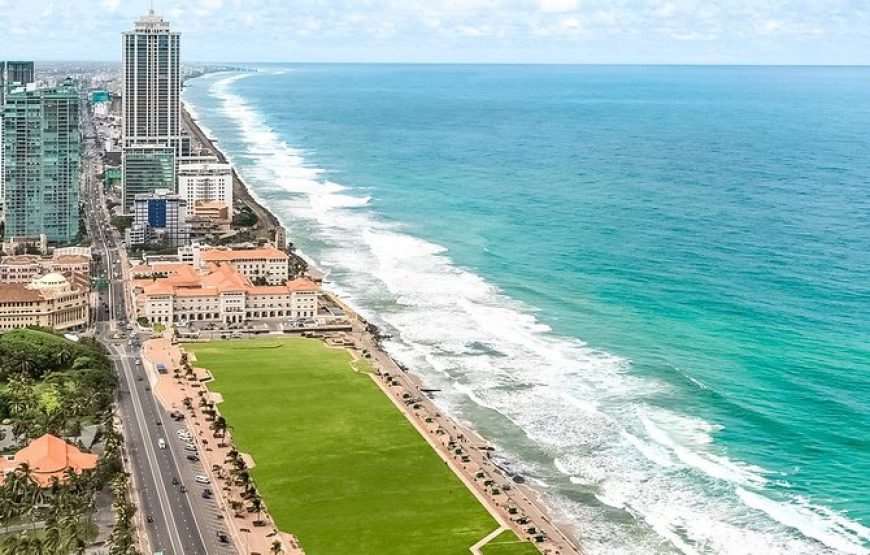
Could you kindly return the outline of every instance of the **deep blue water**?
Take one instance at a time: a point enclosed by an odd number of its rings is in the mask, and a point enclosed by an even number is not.
[[[261,67],[258,73],[212,75],[189,82],[185,97],[258,195],[280,216],[305,254],[329,272],[330,285],[396,335],[389,349],[432,383],[446,390],[441,403],[488,435],[515,467],[539,481],[546,500],[594,553],[870,553],[870,132],[870,68],[300,65]]]

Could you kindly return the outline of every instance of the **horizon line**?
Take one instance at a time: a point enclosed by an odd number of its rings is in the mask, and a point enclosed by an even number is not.
[[[808,68],[816,67],[869,68],[870,63],[789,63],[713,62],[709,63],[697,62],[548,62],[544,61],[530,62],[486,61],[203,61],[196,60],[183,62],[182,65],[342,65],[408,65],[473,66],[585,66],[664,67],[803,67]],[[75,59],[44,59],[32,58],[33,63],[85,63],[122,64],[121,60]]]

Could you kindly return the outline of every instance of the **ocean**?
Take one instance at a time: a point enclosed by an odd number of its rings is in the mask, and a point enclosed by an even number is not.
[[[211,74],[188,82],[183,98],[265,205],[279,216],[300,252],[327,273],[328,286],[392,335],[387,349],[435,388],[443,408],[477,429],[495,444],[502,460],[534,484],[553,513],[594,554],[868,554],[870,546],[870,68],[613,66],[264,65],[251,72]]]

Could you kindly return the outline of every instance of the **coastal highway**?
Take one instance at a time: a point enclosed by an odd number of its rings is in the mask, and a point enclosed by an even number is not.
[[[121,266],[123,252],[110,226],[95,161],[99,155],[98,146],[89,140],[85,145],[83,174],[86,224],[94,252],[100,255],[100,262],[94,270],[95,277],[106,279],[107,287],[98,291],[96,299],[95,328],[97,338],[106,345],[119,377],[118,407],[124,431],[126,455],[133,473],[134,501],[139,512],[137,523],[144,526],[150,551],[176,555],[227,554],[237,553],[231,546],[219,543],[217,533],[225,529],[214,500],[201,498],[202,486],[194,487],[193,475],[203,473],[201,467],[187,460],[174,432],[180,425],[174,422],[154,398],[146,374],[138,362],[140,338],[122,339],[128,319],[127,300],[129,295]],[[86,114],[83,120],[86,136],[97,136],[92,122]],[[159,439],[164,439],[167,448],[160,448]]]

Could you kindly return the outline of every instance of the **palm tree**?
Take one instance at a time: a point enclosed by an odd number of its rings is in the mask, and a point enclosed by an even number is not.
[[[61,553],[64,541],[63,532],[57,520],[52,516],[45,520],[43,531],[43,546],[47,553]]]
[[[214,430],[214,437],[217,438],[219,434],[221,438],[224,437],[228,426],[226,420],[223,416],[216,416],[213,426]]]
[[[256,512],[257,516],[255,522],[260,521],[260,516],[263,508],[262,501],[259,496],[255,491],[254,493],[250,500],[249,499],[250,504],[250,508]]]
[[[279,554],[283,553],[283,548],[282,543],[278,540],[274,540],[271,545],[270,552],[275,555],[279,555]]]

